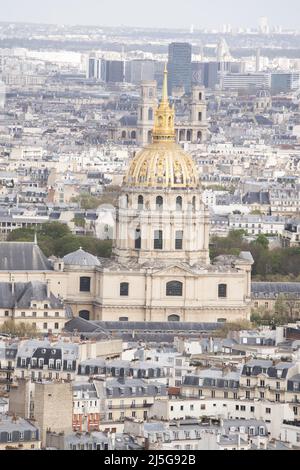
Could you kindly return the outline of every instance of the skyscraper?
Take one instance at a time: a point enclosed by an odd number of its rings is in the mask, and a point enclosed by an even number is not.
[[[175,87],[184,87],[185,92],[188,93],[191,91],[191,68],[192,52],[192,48],[191,44],[187,43],[172,43],[169,45],[168,66],[168,93],[171,95]]]

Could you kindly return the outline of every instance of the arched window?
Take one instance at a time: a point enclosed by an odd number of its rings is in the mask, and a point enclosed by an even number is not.
[[[144,199],[142,195],[139,195],[138,198],[138,210],[143,210],[144,203]]]
[[[186,139],[189,143],[191,140],[191,133],[192,135],[191,130],[187,130],[187,135]]]
[[[184,130],[180,130],[179,135],[179,141],[184,141],[185,139],[185,132]]]
[[[198,121],[201,122],[202,120],[202,112],[198,112]]]
[[[90,318],[90,312],[86,310],[82,310],[80,311],[79,312],[79,317],[85,319],[85,320],[89,320]]]
[[[227,285],[225,284],[219,284],[218,287],[218,297],[221,298],[226,298],[227,296]]]
[[[171,322],[179,322],[180,320],[180,316],[175,314],[171,315],[168,316],[168,321]]]
[[[125,200],[125,208],[128,208],[129,204],[129,197],[126,193]]]
[[[120,296],[128,296],[129,294],[129,283],[125,282],[121,282],[123,283],[120,283]]]
[[[166,295],[169,296],[182,296],[183,294],[183,286],[182,282],[178,281],[171,281],[166,284]]]
[[[135,249],[141,249],[141,229],[139,228],[138,227],[135,231]]]
[[[202,94],[200,91],[199,96],[199,101],[202,101]]]
[[[176,210],[181,211],[182,209],[182,197],[180,196],[179,195],[176,199]]]
[[[126,137],[126,132],[127,131],[123,130],[121,136],[122,139],[125,139]]]
[[[148,120],[151,121],[153,120],[153,109],[151,108],[149,108],[148,113]]]
[[[163,208],[163,197],[161,196],[157,196],[156,199],[156,209],[158,210],[162,210]]]
[[[202,138],[202,132],[200,131],[198,131],[197,136],[197,141],[200,142],[201,142]]]
[[[136,139],[136,131],[132,131],[131,134],[131,139]]]

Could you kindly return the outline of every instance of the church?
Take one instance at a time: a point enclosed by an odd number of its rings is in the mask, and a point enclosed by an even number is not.
[[[21,264],[16,270],[11,256],[0,253],[0,281],[17,282],[39,281],[47,283],[48,289],[72,310],[73,315],[92,320],[114,321],[165,322],[213,322],[232,321],[250,318],[252,255],[246,251],[237,256],[220,256],[212,263],[209,257],[209,213],[203,202],[197,169],[192,157],[177,144],[174,125],[175,117],[174,107],[169,105],[167,89],[167,73],[165,69],[162,99],[156,110],[151,143],[134,156],[125,175],[117,210],[116,233],[111,258],[97,258],[81,249],[67,255],[62,259],[46,260],[36,244],[27,244],[27,249],[32,255],[31,266],[22,265],[23,254],[17,255],[15,262]],[[8,247],[16,253],[21,244],[5,243],[6,251]]]

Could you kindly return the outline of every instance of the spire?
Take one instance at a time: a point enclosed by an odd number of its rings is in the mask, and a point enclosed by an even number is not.
[[[168,98],[168,76],[167,65],[165,64],[163,85],[162,92],[162,98],[158,107],[155,114],[155,118],[153,132],[153,142],[169,142],[175,140],[175,133],[174,122],[175,118],[174,107],[171,107]]]
[[[164,74],[163,85],[162,94],[162,98],[161,103],[168,103],[168,74],[167,65],[165,62]]]

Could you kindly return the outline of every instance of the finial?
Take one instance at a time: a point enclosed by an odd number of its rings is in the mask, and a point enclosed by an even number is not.
[[[174,126],[175,116],[175,112],[174,107],[170,105],[168,97],[168,76],[167,65],[165,62],[164,75],[163,85],[162,92],[162,98],[160,103],[157,109],[156,108],[155,116],[153,132],[153,142],[165,142],[169,141],[174,142],[175,138],[175,130]]]
[[[162,103],[164,103],[168,102],[168,76],[167,63],[165,63],[164,72],[163,86],[162,93]]]

